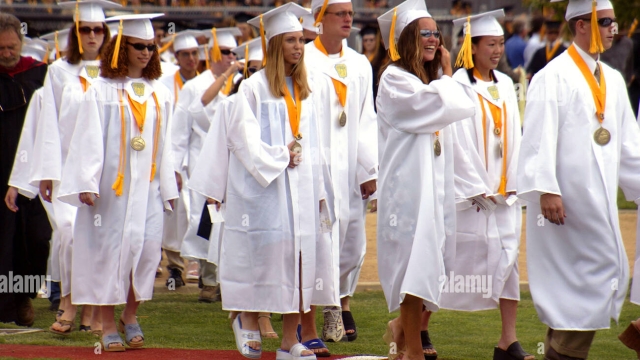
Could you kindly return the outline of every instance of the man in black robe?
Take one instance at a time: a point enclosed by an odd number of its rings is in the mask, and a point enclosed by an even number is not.
[[[545,21],[546,30],[545,32],[546,40],[546,45],[535,52],[527,69],[527,73],[530,74],[531,78],[539,71],[543,68],[553,59],[565,51],[566,47],[562,43],[562,39],[559,37],[561,22],[557,21]]]
[[[31,300],[36,297],[38,289],[34,289],[33,282],[27,283],[35,275],[40,280],[46,275],[51,227],[39,197],[32,200],[16,193],[15,188],[9,189],[8,183],[16,153],[28,105],[34,91],[43,85],[47,69],[46,65],[31,58],[20,56],[22,45],[21,23],[15,16],[0,12],[0,194],[6,194],[5,199],[6,206],[0,206],[0,322],[13,322],[22,326],[32,326],[35,317]]]

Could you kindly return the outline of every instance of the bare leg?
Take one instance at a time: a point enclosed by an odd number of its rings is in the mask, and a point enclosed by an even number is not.
[[[101,311],[99,306],[91,306],[92,310],[91,322],[91,326],[92,330],[94,333],[99,331],[101,332],[103,328],[102,323]]]
[[[132,324],[136,324],[137,320],[136,316],[137,312],[140,302],[136,301],[134,292],[133,287],[133,282],[131,282],[125,307],[119,319],[126,325]],[[143,338],[141,336],[137,336],[132,338],[130,342],[135,344],[143,341]]]
[[[420,330],[422,318],[421,316],[423,305],[422,299],[411,295],[407,294],[400,306],[400,318],[404,332],[406,351],[403,360],[423,360],[424,356],[422,346],[420,335]]]
[[[350,311],[350,297],[348,296],[346,296],[340,299],[341,303],[342,310],[345,311]]]
[[[317,331],[315,318],[316,310],[317,306],[310,306],[311,310],[307,313],[301,312],[301,341],[305,342],[310,340],[319,339]],[[330,351],[326,348],[322,349],[315,349],[311,350],[316,354],[327,353]]]
[[[64,310],[64,313],[60,316],[59,320],[71,321],[72,323],[75,319],[77,312],[77,307],[71,303],[71,297],[69,296],[61,297],[59,309]],[[56,321],[51,327],[51,329],[61,332],[67,332],[71,325],[63,325]]]
[[[83,325],[89,325],[89,327],[91,323],[91,319],[93,312],[93,307],[90,305],[83,305],[81,311],[81,317],[80,324]]]
[[[103,333],[106,335],[114,333],[118,333],[117,332],[114,316],[115,310],[115,306],[99,306],[100,311],[102,319],[103,327]],[[110,348],[115,348],[124,346],[120,343],[113,343],[109,344],[103,344]]]
[[[289,351],[293,345],[298,343],[296,336],[297,327],[300,322],[301,317],[301,313],[296,313],[292,314],[283,314],[283,334],[280,348],[285,351]],[[306,350],[301,353],[302,356],[311,355],[315,354],[310,350]]]
[[[513,342],[517,341],[516,332],[516,324],[517,308],[518,302],[514,300],[510,300],[501,298],[499,302],[502,324],[502,330],[501,337],[498,343],[498,347],[504,350],[506,350]]]

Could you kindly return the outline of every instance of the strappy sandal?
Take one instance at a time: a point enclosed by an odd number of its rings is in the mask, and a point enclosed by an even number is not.
[[[494,353],[493,360],[526,360],[528,359],[535,360],[535,356],[528,353],[523,349],[518,341],[514,341],[506,350],[504,350],[496,346],[494,349]]]
[[[266,339],[277,339],[279,338],[278,334],[274,331],[263,331],[263,327],[261,323],[260,324],[260,319],[265,318],[267,318],[268,323],[272,329],[271,320],[271,314],[269,313],[259,313],[258,320],[260,331],[261,338]]]
[[[117,332],[106,335],[103,335],[100,342],[103,350],[106,352],[121,352],[125,351],[124,344],[120,336]],[[112,344],[120,344],[120,346],[112,347]]]
[[[351,312],[342,310],[342,318],[345,331],[345,336],[348,342],[356,341],[358,335],[357,330],[356,324]],[[351,333],[348,331],[353,331]]]
[[[65,311],[61,309],[58,309],[55,316],[55,322],[58,322],[64,313]]]
[[[52,325],[49,329],[50,332],[60,335],[67,336],[75,329],[75,326],[74,321],[64,320],[60,320],[56,322],[58,324],[62,327],[66,326],[70,326],[66,330],[62,331],[54,329]]]
[[[396,344],[392,347],[392,343],[394,343],[394,334],[392,329],[391,324],[393,320],[388,322],[386,330],[384,336],[383,334],[383,339],[388,346],[389,351],[388,352],[388,360],[401,360],[403,355],[403,349],[398,349]]]
[[[79,327],[79,332],[91,332],[91,326],[89,325],[82,325],[82,323]]]
[[[125,335],[125,342],[129,347],[134,348],[140,348],[144,346],[144,336],[138,323],[132,324],[125,324],[121,318],[119,324],[119,331]],[[134,338],[139,336],[142,340],[135,342],[132,341]]]
[[[246,330],[242,329],[242,323],[239,314],[234,320],[232,325],[235,338],[236,345],[238,350],[244,357],[252,359],[260,359],[262,352],[262,345],[259,350],[251,348],[248,344],[250,342],[257,342],[261,344],[260,332],[255,330]]]
[[[425,330],[420,332],[423,351],[426,350],[434,350],[434,352],[429,354],[425,353],[424,352],[424,356],[425,360],[436,360],[438,355],[430,339],[428,330]]]

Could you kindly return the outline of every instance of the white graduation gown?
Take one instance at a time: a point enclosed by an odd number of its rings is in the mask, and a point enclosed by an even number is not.
[[[226,96],[220,92],[206,107],[202,105],[201,98],[208,87],[216,80],[211,70],[207,70],[185,84],[182,90],[174,111],[174,122],[172,126],[172,147],[174,154],[174,170],[187,175],[183,180],[183,188],[188,196],[188,226],[180,247],[181,256],[190,259],[207,259],[210,241],[197,235],[199,223],[206,198],[197,192],[188,189],[188,183],[198,158],[211,121],[210,117],[220,103]],[[210,109],[209,113],[204,109]]]
[[[85,121],[85,117],[79,113],[80,104],[84,99],[84,93],[80,78],[84,79],[89,87],[99,76],[100,60],[88,61],[81,61],[77,64],[70,64],[64,59],[59,59],[49,66],[43,87],[43,99],[42,110],[38,119],[37,131],[34,146],[34,163],[31,169],[31,184],[38,187],[41,180],[52,180],[53,184],[52,195],[52,204],[59,234],[60,247],[53,245],[54,251],[58,251],[60,269],[61,295],[68,296],[71,290],[71,273],[73,238],[73,226],[77,211],[75,207],[58,200],[59,187],[63,169],[68,155],[71,138],[76,125],[76,121]]]
[[[155,272],[160,259],[163,222],[163,210],[171,211],[168,200],[178,198],[170,147],[171,97],[165,87],[156,81],[147,81],[143,79],[111,79],[99,78],[87,93],[89,100],[81,102],[79,112],[84,117],[78,124],[72,138],[60,188],[60,200],[79,207],[74,228],[74,255],[72,261],[72,300],[73,304],[116,305],[126,303],[129,286],[133,286],[136,301],[143,301],[152,299]],[[142,136],[146,144],[142,151],[135,151],[130,147],[129,140],[140,133],[130,110],[126,94],[123,95],[127,133],[125,137],[126,162],[122,196],[116,196],[112,186],[117,176],[119,162],[121,131],[121,113],[118,93],[123,87],[134,101],[147,104],[146,119]],[[152,92],[157,94],[161,115],[160,133],[156,159],[157,168],[154,179],[150,181],[155,128],[157,124],[157,114]],[[94,200],[95,206],[81,205],[78,195],[84,192],[99,194],[100,198]],[[136,96],[132,90],[132,82],[145,82],[145,93],[141,96]],[[130,284],[130,275],[134,281]]]
[[[17,188],[19,193],[24,196],[33,199],[39,194],[39,188],[30,184],[30,175],[32,163],[34,142],[36,135],[37,122],[42,108],[42,98],[43,88],[39,88],[34,93],[30,101],[26,114],[17,149],[13,167],[9,179],[8,185]],[[51,203],[45,201],[40,198],[42,204],[47,214],[52,230],[49,261],[47,272],[51,277],[51,281],[60,282],[59,250],[60,246],[59,232],[56,224],[53,207]]]
[[[174,203],[174,207],[173,212],[164,212],[164,220],[162,244],[163,249],[179,252],[188,226],[188,215],[187,211],[188,205],[188,193],[184,190],[180,192],[180,196]],[[162,84],[166,86],[170,93],[175,109],[175,105],[181,92],[179,85],[175,81],[175,75],[180,69],[162,76],[159,80]],[[182,170],[180,173],[183,179],[187,178],[186,173]]]
[[[473,116],[475,107],[458,82],[447,76],[426,85],[414,75],[393,65],[385,70],[381,78],[376,102],[378,113],[380,173],[378,180],[378,221],[377,230],[378,272],[390,312],[398,310],[406,294],[422,298],[428,311],[438,311],[440,304],[441,289],[445,274],[455,256],[455,205],[453,177],[453,139],[448,124]],[[442,152],[439,157],[434,154],[435,131],[439,131]]]
[[[339,276],[335,280],[339,285],[339,297],[352,296],[355,291],[359,274],[366,250],[366,241],[363,212],[364,205],[360,189],[360,184],[377,179],[377,155],[376,116],[373,104],[372,77],[371,65],[365,56],[344,45],[342,57],[328,57],[315,46],[314,41],[305,45],[305,64],[316,85],[313,89],[318,100],[318,115],[324,155],[328,163],[324,179],[332,183],[326,189],[333,188],[328,197],[328,204],[338,220],[334,222],[332,234],[333,244],[332,259],[318,259],[318,266],[325,268],[332,266],[339,266]],[[345,127],[339,126],[339,117],[343,109],[337,96],[331,78],[347,85],[348,93],[344,110],[348,119]],[[346,65],[346,74],[339,75],[336,66]]]
[[[219,274],[223,301],[222,305],[225,310],[295,313],[310,310],[315,286],[326,274],[315,272],[316,244],[319,228],[319,201],[325,197],[316,109],[312,96],[303,100],[300,127],[303,160],[295,169],[288,168],[289,152],[287,145],[293,140],[285,100],[271,96],[264,69],[243,82],[236,96],[229,116],[225,116],[228,147],[231,153],[228,168],[221,166],[215,180],[217,184],[209,196],[220,201],[224,199],[226,204],[224,238],[221,248]],[[224,162],[224,149],[220,148],[222,154],[218,156]],[[224,170],[228,173],[225,181]]]
[[[454,135],[454,167],[457,210],[456,226],[456,260],[442,296],[442,308],[471,311],[497,308],[500,298],[519,300],[519,280],[517,262],[520,238],[520,228],[516,219],[521,216],[521,207],[517,202],[509,206],[502,195],[498,194],[503,168],[503,158],[498,150],[505,134],[494,135],[495,125],[488,104],[500,107],[503,126],[507,136],[506,167],[506,192],[516,192],[517,166],[521,137],[521,130],[517,99],[512,80],[501,72],[493,71],[498,83],[476,80],[475,84],[470,83],[467,69],[459,69],[452,77],[463,86],[468,97],[473,100],[476,108],[475,116],[451,125]],[[489,216],[477,211],[468,199],[483,194],[494,196],[498,202],[497,207]],[[483,134],[483,113],[478,95],[483,96],[486,119],[486,134]],[[495,100],[487,90],[489,86],[497,86],[499,99]],[[454,286],[464,278],[464,289]],[[472,282],[466,279],[478,280]]]
[[[628,200],[640,199],[640,130],[634,118],[622,76],[615,70],[601,62],[607,88],[604,126],[611,134],[611,141],[603,147],[594,142],[593,135],[600,125],[595,115],[595,104],[588,84],[568,53],[564,52],[553,60],[533,78],[528,93],[517,181],[519,198],[527,200],[527,264],[531,293],[540,320],[554,330],[593,330],[610,328],[610,318],[618,319],[626,295],[629,278],[629,267],[619,228],[617,201],[617,190],[620,185]],[[566,216],[564,225],[558,226],[547,222],[540,212],[540,196],[546,193],[561,195]],[[579,49],[591,68],[595,70],[595,61]]]

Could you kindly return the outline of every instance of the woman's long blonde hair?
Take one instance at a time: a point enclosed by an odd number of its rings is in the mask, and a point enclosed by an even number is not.
[[[276,97],[284,97],[283,87],[286,86],[285,81],[285,64],[283,48],[284,37],[287,35],[286,33],[275,36],[269,40],[267,51],[267,60],[265,68],[265,73],[271,93]],[[311,91],[308,84],[306,68],[304,62],[304,50],[299,61],[294,67],[291,75],[293,82],[299,86],[300,90],[300,99],[304,100],[310,95]]]

